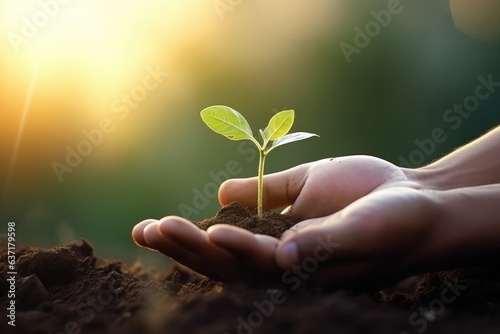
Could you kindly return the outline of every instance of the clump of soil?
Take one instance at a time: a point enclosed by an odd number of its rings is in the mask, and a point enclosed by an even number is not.
[[[271,333],[275,334],[322,333],[446,333],[466,333],[497,334],[500,329],[500,268],[465,268],[428,274],[408,280],[406,286],[376,293],[352,290],[325,290],[305,284],[308,280],[294,275],[294,284],[286,281],[250,286],[239,282],[225,283],[218,282],[176,265],[163,272],[142,268],[141,263],[128,264],[98,258],[85,240],[80,243],[44,249],[34,248],[18,249],[17,265],[20,269],[16,278],[16,327],[8,326],[5,311],[9,304],[7,276],[8,266],[6,249],[0,251],[0,333],[87,333],[196,334]]]
[[[258,217],[256,210],[251,211],[240,203],[238,202],[231,202],[220,209],[215,216],[205,219],[199,222],[193,222],[203,230],[207,230],[210,226],[218,224],[228,224],[246,229],[256,234],[263,234],[279,238],[282,234],[300,221],[299,217],[293,216],[294,215],[287,216],[271,211],[264,211],[262,219]]]

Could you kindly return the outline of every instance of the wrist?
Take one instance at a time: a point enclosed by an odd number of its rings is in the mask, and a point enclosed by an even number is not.
[[[419,183],[423,187],[439,190],[445,190],[494,184],[500,184],[500,175],[498,171],[500,168],[500,162],[498,151],[500,140],[500,127],[497,128],[478,139],[462,147],[442,158],[426,166],[415,169],[402,169],[409,179]]]
[[[405,174],[409,181],[417,184],[421,187],[426,189],[443,190],[453,189],[456,188],[456,183],[455,185],[453,174],[450,169],[442,166],[436,165],[431,164],[420,168],[401,168],[402,172]]]

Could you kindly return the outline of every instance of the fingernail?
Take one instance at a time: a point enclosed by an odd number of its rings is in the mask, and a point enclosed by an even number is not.
[[[298,247],[296,243],[294,242],[287,242],[283,247],[283,252],[288,259],[293,263],[291,264],[298,264],[299,262],[299,258]]]

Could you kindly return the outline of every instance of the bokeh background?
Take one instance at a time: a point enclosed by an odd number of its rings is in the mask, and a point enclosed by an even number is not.
[[[275,150],[267,160],[266,173],[282,170],[306,162],[333,156],[361,154],[375,155],[399,165],[413,156],[413,167],[428,163],[494,127],[500,120],[500,87],[454,129],[444,118],[446,111],[475,93],[479,75],[500,82],[500,8],[495,0],[400,0],[400,13],[392,15],[386,27],[372,25],[369,44],[346,58],[341,48],[342,42],[355,46],[356,28],[363,30],[375,19],[370,11],[386,10],[395,0],[356,1],[326,0],[172,0],[118,1],[48,0],[34,1],[0,0],[0,217],[5,232],[7,222],[16,221],[18,245],[51,246],[86,238],[101,256],[131,261],[139,258],[158,265],[168,262],[161,256],[136,247],[129,236],[132,227],[141,220],[175,214],[198,220],[213,215],[219,206],[213,189],[225,176],[248,177],[256,175],[257,161],[250,145],[230,141],[210,131],[201,120],[198,112],[212,104],[230,105],[247,118],[256,133],[275,112],[289,108],[297,111],[293,131],[315,132],[322,136]],[[434,128],[442,128],[447,139],[425,153],[414,142],[429,139]],[[73,157],[71,168],[67,162],[68,149],[86,152],[80,161]],[[85,146],[85,131],[95,134],[93,146]],[[110,131],[99,136],[94,132],[104,121]],[[157,80],[146,79],[149,89],[144,89],[144,79],[154,71]],[[232,163],[231,176],[226,170]]]

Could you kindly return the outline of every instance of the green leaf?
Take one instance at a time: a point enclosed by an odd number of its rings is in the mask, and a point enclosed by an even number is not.
[[[265,142],[270,141],[274,141],[282,137],[288,133],[292,126],[294,121],[294,110],[286,110],[278,113],[271,118],[269,122],[267,127],[263,130],[263,138]]]
[[[271,147],[265,152],[266,154],[270,152],[273,149],[279,146],[298,141],[313,137],[319,137],[319,135],[311,133],[305,132],[298,132],[294,133],[288,134],[284,136],[273,142]]]
[[[266,135],[262,129],[259,129],[259,133],[260,133],[261,137],[265,143],[266,141]]]
[[[246,119],[238,112],[230,107],[218,105],[216,106],[211,106],[204,109],[200,112],[201,117],[208,127],[215,132],[224,136],[232,140],[240,140],[249,139],[255,141],[253,137],[252,131]]]

